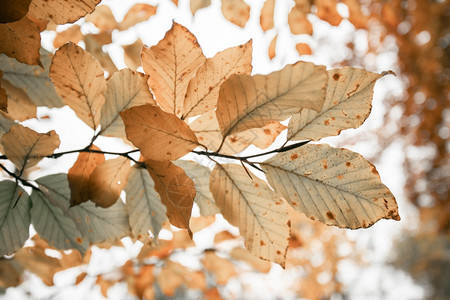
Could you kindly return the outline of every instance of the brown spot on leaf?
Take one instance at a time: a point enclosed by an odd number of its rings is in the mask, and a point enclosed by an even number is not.
[[[267,244],[265,242],[261,240],[260,243],[261,246],[265,246]]]
[[[330,123],[331,122],[327,119],[325,120],[324,121],[324,125],[329,125]]]
[[[83,239],[79,237],[75,237],[77,238],[75,239],[78,244],[82,244],[83,243]]]
[[[275,252],[279,255],[281,255],[282,254],[280,250],[278,250]]]
[[[292,160],[294,160],[298,158],[298,154],[294,153],[290,156],[291,161]]]
[[[371,172],[374,174],[378,174],[376,168],[374,167],[372,167]]]
[[[258,183],[254,183],[255,188],[256,187],[259,187],[259,184]]]
[[[264,134],[269,135],[271,135],[271,130],[267,128],[264,129]]]
[[[345,165],[347,166],[345,167],[350,167],[351,166],[351,162],[347,161]]]
[[[336,73],[333,75],[333,78],[336,82],[340,77],[340,75]]]
[[[230,142],[234,143],[237,142],[237,138],[234,136],[230,136]]]
[[[341,174],[339,174],[337,177],[337,179],[341,180],[345,177]]]
[[[315,217],[314,216],[310,216],[309,218],[314,221],[315,221]]]
[[[329,219],[334,220],[335,220],[335,215],[330,211],[329,210],[326,214]]]

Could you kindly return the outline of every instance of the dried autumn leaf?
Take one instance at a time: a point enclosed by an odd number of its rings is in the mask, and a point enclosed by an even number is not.
[[[306,145],[290,151],[280,153],[262,163],[261,167],[265,171],[268,183],[298,211],[313,219],[319,220],[325,224],[354,229],[364,227],[369,227],[382,218],[400,220],[395,199],[387,187],[382,183],[374,166],[365,160],[361,155],[346,149],[337,149],[325,144],[318,145]]]
[[[145,73],[149,74],[150,78],[148,83],[154,95],[157,102],[161,105],[162,109],[175,115],[180,116],[183,112],[184,99],[189,82],[194,76],[200,66],[204,63],[206,59],[194,35],[186,27],[174,22],[172,27],[158,44],[149,48],[144,47],[142,50],[142,62]]]
[[[309,10],[309,6],[307,12],[304,7],[296,5],[292,9],[289,13],[288,16],[288,23],[292,34],[296,35],[301,34],[305,34],[312,35],[313,31],[313,29],[312,25],[308,19],[307,19],[306,15]]]
[[[4,258],[0,258],[0,288],[5,289],[11,287],[15,287],[21,284],[23,281],[22,275],[24,270],[20,263],[14,258],[10,259]]]
[[[130,8],[127,13],[124,17],[122,21],[119,25],[119,29],[122,30],[126,30],[135,25],[141,22],[148,20],[149,18],[157,13],[157,6],[153,6],[148,4],[142,3],[137,3]]]
[[[123,189],[126,185],[128,181],[128,176],[131,170],[130,161],[125,157],[118,157],[118,158],[107,160],[95,168],[95,169],[90,176],[89,181],[89,192],[90,200],[99,206],[106,208],[112,206],[118,200]]]
[[[51,131],[45,134],[36,132],[31,129],[18,124],[10,128],[10,129],[2,138],[1,143],[4,149],[4,152],[8,159],[14,163],[19,170],[24,170],[34,166],[45,157],[53,154],[54,150],[59,147],[60,143],[59,137],[54,130]]]
[[[120,113],[125,125],[127,139],[131,141],[141,151],[143,156],[147,159],[160,160],[175,160],[186,154],[198,146],[197,138],[188,125],[172,114],[162,111],[159,107],[148,104],[146,105],[132,107]]]
[[[40,65],[39,57],[40,41],[40,33],[37,25],[25,16],[18,21],[10,23],[2,24],[0,22],[0,36],[2,37],[0,40],[0,53],[3,53],[12,58],[18,59],[17,61],[30,65]]]
[[[117,28],[118,24],[109,6],[103,5],[98,5],[93,12],[85,17],[85,20],[93,24],[101,31],[111,31]]]
[[[356,0],[343,0],[342,2],[347,5],[349,11],[349,15],[348,20],[358,29],[366,29],[368,25],[368,23],[369,17],[363,14],[361,10],[361,2]],[[383,9],[387,8],[389,4],[388,2],[387,5],[383,5]]]
[[[223,16],[229,21],[234,24],[242,28],[244,28],[250,16],[250,6],[246,4],[243,0],[222,0],[222,4],[221,8]]]
[[[149,104],[156,105],[151,93],[147,84],[148,76],[138,72],[133,71],[129,69],[122,69],[121,71],[114,73],[112,77],[108,80],[105,94],[105,102],[101,110],[100,126],[101,124],[100,134],[107,136],[121,137],[125,137],[125,126],[120,116],[120,112],[131,107],[140,105]]]
[[[0,23],[9,23],[14,22],[19,20],[27,14],[28,10],[31,0],[17,0],[15,1],[2,1],[2,9],[0,12]]]
[[[99,40],[98,35],[89,34],[84,36],[84,40],[86,47],[86,51],[90,53],[100,64],[110,75],[119,70],[118,69],[112,60],[109,54],[103,50],[102,45]]]
[[[72,167],[68,172],[67,176],[71,193],[70,198],[70,202],[71,206],[78,205],[89,200],[89,178],[92,173],[96,167],[102,164],[105,160],[104,154],[100,153],[90,152],[81,152],[78,156],[76,161]],[[100,149],[94,145],[88,148],[91,150],[100,151]]]
[[[166,207],[162,204],[160,196],[155,189],[155,184],[149,173],[146,169],[134,164],[131,170],[127,186],[125,187],[126,197],[126,206],[129,216],[129,222],[131,226],[131,230],[134,237],[138,239],[143,236],[148,238],[148,229],[152,232],[154,237],[157,237],[162,227],[162,223],[167,220],[166,213]]]
[[[321,111],[317,112],[306,109],[295,115],[290,119],[288,132],[287,136],[288,140],[302,140],[307,139],[314,140],[318,140],[324,137],[338,135],[342,130],[350,128],[357,128],[363,123],[370,113],[374,86],[377,80],[385,74],[372,73],[361,69],[348,67],[341,69],[328,70],[328,82],[325,102]]]
[[[270,271],[271,267],[271,263],[254,256],[246,249],[242,248],[235,248],[230,252],[230,256],[232,259],[244,261],[248,263],[256,270],[263,273],[267,273]]]
[[[268,51],[268,55],[271,60],[275,57],[276,53],[276,44],[278,36],[278,33],[272,40],[269,45]]]
[[[140,55],[143,45],[142,41],[138,38],[133,44],[126,45],[122,45],[122,47],[124,51],[124,61],[128,68],[135,70],[139,67],[141,66],[141,59]]]
[[[162,269],[157,278],[157,282],[160,287],[163,294],[170,297],[174,296],[178,288],[184,284],[186,284],[188,288],[193,289],[197,289],[202,291],[206,289],[206,279],[204,274],[200,271],[191,271],[186,267],[178,263],[168,260],[165,265]]]
[[[303,62],[297,62],[296,64],[288,65],[281,70],[265,75],[233,75],[221,86],[216,113],[221,132],[223,136],[253,128],[262,127],[271,121],[281,121],[298,112],[304,107],[318,111],[323,107],[327,77],[324,66],[317,66],[311,63]]]
[[[311,55],[312,53],[312,51],[308,44],[304,43],[297,43],[296,45],[296,49],[299,55]]]
[[[29,196],[18,184],[12,181],[0,181],[0,238],[2,242],[0,246],[0,256],[12,254],[19,249],[22,248],[29,235],[30,217],[30,212],[31,204]]]
[[[69,42],[76,44],[82,40],[83,36],[79,25],[76,24],[61,32],[58,32],[54,40],[53,41],[53,47],[56,49]]]
[[[155,185],[155,189],[160,195],[162,203],[166,206],[167,212],[167,216],[171,224],[180,228],[187,229],[189,228],[189,221],[194,200],[196,193],[194,182],[188,177],[183,169],[174,165],[174,164],[169,161],[157,161],[147,160],[145,163],[148,171],[153,180]]]
[[[338,12],[337,9],[337,1],[335,0],[315,0],[314,4],[317,8],[317,12],[316,13],[317,17],[329,23],[330,25],[337,26],[339,25],[343,18],[342,17]]]
[[[40,19],[50,20],[57,24],[61,24],[72,23],[76,21],[80,18],[92,12],[97,4],[101,1],[99,0],[75,0],[71,1],[63,0],[54,0],[50,2],[47,0],[32,0],[29,9],[29,14],[34,17]]]
[[[0,139],[2,138],[4,134],[8,132],[12,126],[16,125],[16,124],[7,114],[2,111],[0,111]],[[1,153],[5,153],[4,152],[3,148],[0,142],[0,147]]]
[[[204,8],[205,8],[211,5],[211,0],[190,0],[190,9],[193,16],[196,14],[197,10]]]
[[[47,256],[44,249],[40,249],[35,247],[24,247],[14,254],[14,259],[18,261],[21,265],[26,266],[27,270],[35,274],[48,286],[54,286],[53,277],[55,273],[61,270],[60,261],[56,258]]]
[[[11,84],[5,80],[1,80],[1,85],[5,88],[8,99],[8,115],[14,120],[18,120],[19,122],[36,117],[37,108],[35,104],[30,100],[28,96],[23,90],[16,87]]]
[[[230,48],[218,53],[213,58],[208,58],[204,64],[199,68],[194,78],[189,83],[184,101],[183,114],[182,119],[195,116],[214,109],[216,107],[219,94],[219,89],[223,82],[233,74],[246,74],[250,75],[252,70],[252,42],[251,40],[245,44]]]
[[[240,234],[244,237],[246,248],[254,255],[263,259],[275,262],[284,267],[289,239],[290,229],[290,225],[288,215],[287,204],[278,197],[274,193],[265,182],[255,176],[251,179],[242,166],[233,164],[216,165],[211,173],[210,184],[210,189],[221,212],[226,220],[231,224],[239,228]]]
[[[264,32],[273,28],[274,28],[274,18],[275,0],[266,0],[261,11],[260,18],[260,23],[261,27]]]
[[[206,251],[205,256],[202,260],[204,268],[213,274],[218,285],[226,285],[229,279],[233,277],[238,275],[237,271],[235,270],[234,266],[230,261],[225,259],[218,256],[212,251]]]
[[[105,100],[103,93],[106,88],[106,81],[103,75],[103,69],[95,58],[78,46],[72,43],[68,43],[57,50],[52,60],[50,71],[50,76],[58,93],[65,101],[68,106],[73,109],[78,117],[88,125],[95,130],[99,124],[100,120],[100,110]]]

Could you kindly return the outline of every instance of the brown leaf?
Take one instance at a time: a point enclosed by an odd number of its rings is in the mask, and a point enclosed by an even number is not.
[[[142,49],[143,45],[142,41],[138,38],[133,44],[126,45],[122,45],[122,47],[124,51],[124,61],[128,68],[135,70],[139,67],[141,66],[141,56],[140,56]]]
[[[189,152],[198,146],[198,142],[194,133],[187,124],[182,121],[172,114],[162,111],[159,107],[148,104],[146,105],[132,107],[120,113],[125,125],[127,139],[131,141],[141,151],[143,156],[147,159],[160,160],[176,160]]]
[[[237,237],[232,234],[228,231],[222,231],[218,233],[217,233],[214,238],[214,242],[215,244],[230,240],[236,239]]]
[[[311,55],[312,53],[312,51],[308,44],[304,43],[297,43],[296,45],[296,49],[299,55]]]
[[[57,50],[52,60],[50,71],[50,76],[57,92],[64,99],[66,104],[74,110],[77,116],[93,129],[98,127],[100,120],[100,110],[105,100],[103,93],[106,88],[106,81],[103,75],[103,70],[98,62],[87,52],[78,46],[72,43],[68,43]]]
[[[49,23],[49,21],[48,20],[44,20],[36,18],[28,14],[27,17],[28,18],[34,23],[36,24],[39,30],[39,32],[44,32],[42,31],[49,30],[51,29],[48,29]],[[56,31],[56,26],[54,30]]]
[[[188,177],[183,169],[176,166],[169,161],[159,161],[147,160],[145,163],[150,174],[155,184],[155,189],[159,194],[163,203],[167,209],[167,215],[171,224],[180,228],[187,229],[189,228],[189,221],[194,200],[196,193],[195,187],[193,181]]]
[[[96,167],[100,165],[105,161],[105,156],[101,153],[85,152],[81,152],[78,157],[77,160],[69,171],[67,175],[69,186],[71,191],[71,195],[70,202],[71,206],[78,205],[89,200],[89,178],[92,173]],[[100,149],[94,145],[93,145],[88,149],[100,151]]]
[[[145,73],[150,74],[149,85],[157,102],[161,105],[162,109],[175,115],[180,116],[183,112],[183,107],[184,99],[189,81],[193,78],[199,67],[204,63],[206,59],[194,35],[185,27],[174,22],[172,27],[158,44],[149,48],[144,47],[142,50],[142,62]]]
[[[20,62],[31,65],[40,65],[39,55],[40,43],[40,33],[37,25],[25,16],[18,21],[5,24],[0,24],[0,53],[4,53],[8,56],[16,59]]]
[[[229,21],[234,24],[242,28],[244,28],[250,16],[250,6],[246,4],[243,0],[222,0],[222,4],[221,8],[223,16]]]
[[[95,57],[103,68],[111,75],[118,70],[108,53],[103,50],[102,45],[99,41],[98,36],[99,35],[95,35],[89,34],[84,36],[84,40],[86,47],[86,51],[87,51]]]
[[[215,216],[213,215],[214,216],[203,217],[203,216],[192,218],[190,220],[190,228],[193,233],[195,233],[202,230],[206,228],[215,222]]]
[[[190,9],[193,16],[194,16],[197,11],[198,10],[204,8],[205,8],[211,5],[211,0],[190,0]]]
[[[14,22],[19,20],[27,14],[31,0],[17,0],[13,1],[2,1],[2,8],[0,12],[0,23],[7,23]]]
[[[86,272],[83,272],[79,274],[76,278],[75,285],[78,285],[79,284],[86,278],[87,274]]]
[[[202,260],[205,269],[212,273],[215,277],[216,281],[218,285],[226,285],[229,279],[233,277],[238,275],[237,270],[236,272],[234,265],[230,261],[225,259],[218,256],[212,251],[207,251],[204,258]]]
[[[368,25],[368,23],[369,17],[363,14],[361,10],[361,2],[357,0],[343,0],[342,2],[347,5],[347,6],[349,10],[349,16],[348,20],[358,29],[366,29]],[[389,6],[387,6],[387,5],[383,5],[383,9],[384,9]]]
[[[261,11],[260,19],[260,23],[261,27],[264,32],[273,28],[274,28],[274,18],[275,0],[266,0]]]
[[[124,17],[122,21],[119,25],[119,29],[122,30],[126,30],[135,25],[141,22],[148,20],[149,18],[157,13],[157,6],[153,6],[148,4],[142,3],[137,3],[130,8],[127,13]]]
[[[128,176],[131,170],[130,162],[127,158],[120,156],[118,158],[107,160],[95,168],[89,178],[89,192],[90,200],[99,206],[106,208],[112,206],[119,198],[121,193],[128,181]]]
[[[1,81],[0,84],[0,110],[6,113],[7,113],[7,108],[8,104],[6,91],[2,85]],[[3,73],[0,69],[0,80],[2,80],[3,74]]]
[[[267,261],[261,259],[251,254],[247,249],[241,248],[234,248],[230,253],[230,255],[232,259],[244,261],[248,263],[255,269],[260,272],[264,273],[268,273],[270,271],[271,267],[271,263]]]
[[[22,89],[16,87],[11,84],[5,80],[1,80],[1,85],[5,88],[8,99],[7,105],[8,114],[13,120],[17,120],[20,122],[32,118],[36,118],[37,107],[29,98],[26,92]]]
[[[4,289],[11,287],[15,287],[21,284],[23,280],[22,278],[23,268],[17,260],[13,258],[13,259],[0,258],[0,287]]]
[[[337,26],[339,25],[343,18],[339,14],[337,10],[337,1],[335,0],[315,0],[315,5],[317,8],[316,16],[330,24],[330,25]]]
[[[19,170],[24,170],[35,165],[46,156],[53,154],[54,150],[59,147],[60,143],[59,137],[53,130],[45,134],[43,133],[38,133],[29,128],[23,126],[18,124],[10,128],[10,129],[7,133],[3,135],[1,142],[3,146],[5,155],[17,166]]]
[[[220,87],[225,80],[229,78],[232,74],[246,74],[250,75],[252,70],[252,42],[251,40],[245,44],[230,48],[218,53],[212,58],[207,59],[205,63],[198,70],[194,78],[189,83],[184,101],[184,111],[182,119],[195,116],[214,109],[216,106]]]
[[[76,21],[80,18],[93,11],[95,7],[101,0],[75,0],[71,1],[63,0],[54,0],[50,1],[46,0],[32,0],[29,9],[29,14],[34,17],[41,19],[50,20],[57,24],[61,24],[72,23]]]
[[[301,34],[305,34],[312,35],[313,31],[313,29],[312,25],[308,19],[307,19],[306,15],[309,10],[309,6],[307,11],[305,11],[305,7],[299,6],[297,5],[293,7],[288,16],[288,23],[291,30],[292,34],[296,35]]]
[[[83,35],[80,29],[80,25],[75,24],[67,29],[67,30],[60,32],[58,32],[53,42],[53,47],[56,49],[69,42],[74,42],[72,43],[77,44],[83,37]]]
[[[158,285],[160,286],[162,293],[169,297],[173,297],[180,286],[184,284],[188,287],[187,288],[200,290],[202,291],[206,290],[206,279],[204,274],[200,271],[192,271],[180,264],[171,261],[167,261],[165,265],[162,269],[157,278]]]
[[[115,30],[118,26],[118,24],[109,6],[103,5],[98,5],[93,12],[85,17],[86,22],[89,22],[95,25],[101,32],[110,31]]]
[[[272,40],[270,43],[268,50],[268,55],[271,60],[275,57],[276,53],[276,44],[278,36],[278,33]]]

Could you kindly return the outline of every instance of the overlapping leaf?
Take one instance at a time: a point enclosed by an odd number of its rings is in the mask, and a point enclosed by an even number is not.
[[[250,6],[245,3],[244,0],[222,0],[222,4],[221,8],[223,16],[229,21],[234,24],[242,28],[244,28],[250,16]]]
[[[127,45],[122,45],[122,47],[124,51],[124,61],[128,68],[135,70],[139,67],[141,66],[141,58],[140,56],[143,45],[142,41],[138,38],[134,43]]]
[[[129,222],[131,226],[131,232],[135,238],[147,237],[149,229],[153,234],[156,237],[162,228],[162,223],[167,220],[166,213],[166,207],[162,204],[160,195],[155,191],[155,184],[148,171],[148,170],[137,165],[134,165],[131,170],[127,186],[125,187],[126,197],[126,206],[129,216]]]
[[[168,31],[163,39],[155,46],[148,48],[143,47],[142,54],[142,62],[145,73],[150,75],[149,84],[157,102],[161,105],[162,109],[180,117],[183,112],[184,99],[189,81],[193,78],[199,67],[204,63],[206,59],[194,35],[182,25],[173,22],[172,28]]]
[[[261,11],[260,18],[260,22],[261,28],[265,31],[272,29],[274,26],[274,18],[275,0],[266,0]]]
[[[29,98],[27,94],[21,89],[14,86],[5,80],[1,80],[2,87],[5,88],[8,99],[7,108],[8,114],[11,118],[15,120],[22,121],[33,118],[36,118],[37,107]]]
[[[128,69],[124,69],[119,72],[114,73],[112,77],[108,80],[105,95],[105,102],[101,110],[100,124],[101,128],[100,132],[102,135],[120,137],[125,137],[125,126],[120,116],[120,112],[131,107],[146,104],[151,104],[156,105],[151,93],[147,84],[148,76],[142,74]]]
[[[74,0],[70,1],[64,0],[55,0],[51,1],[45,0],[32,0],[29,9],[29,14],[34,17],[39,19],[50,20],[57,24],[61,24],[72,23],[76,21],[80,18],[93,11],[95,7],[101,0]]]
[[[161,160],[175,160],[186,154],[198,146],[197,138],[188,125],[179,119],[174,115],[163,111],[157,106],[147,104],[142,106],[134,106],[120,113],[125,125],[127,139],[131,141],[142,153],[146,159]]]
[[[313,31],[313,26],[307,18],[307,14],[310,10],[310,6],[309,1],[305,0],[300,0],[301,4],[297,3],[288,14],[288,22],[291,32],[296,35],[301,34],[305,34],[312,35]]]
[[[191,0],[190,3],[190,8],[192,15],[195,15],[197,11],[198,10],[204,8],[205,8],[211,5],[211,0]]]
[[[0,184],[0,256],[12,254],[23,246],[29,235],[30,215],[31,202],[28,194],[16,183],[12,181],[1,181]]]
[[[98,5],[97,7],[96,5],[94,12],[86,16],[85,20],[93,24],[101,31],[111,31],[117,28],[118,24],[109,6],[103,5]]]
[[[119,25],[119,29],[122,30],[126,30],[135,25],[141,22],[148,20],[149,18],[157,13],[157,6],[153,6],[148,4],[142,3],[137,3],[130,8],[127,13],[124,17],[122,22]]]
[[[198,70],[194,78],[189,83],[184,101],[183,114],[182,118],[191,117],[198,115],[216,108],[220,87],[225,80],[229,78],[232,74],[246,74],[250,75],[252,70],[252,42],[251,40],[245,44],[230,48],[218,53],[213,57],[208,59]]]
[[[103,93],[106,88],[106,81],[103,75],[103,69],[95,58],[78,46],[72,43],[68,43],[57,50],[52,60],[50,71],[50,76],[59,95],[64,99],[66,104],[74,110],[77,116],[93,129],[96,129],[99,124],[100,118],[100,110],[105,100]]]
[[[264,259],[272,261],[284,266],[290,232],[290,227],[287,209],[287,204],[274,194],[264,181],[254,176],[252,181],[241,165],[227,164],[222,165],[216,164],[212,172],[210,182],[210,189],[218,206],[226,220],[233,225],[238,227],[241,235],[245,238],[245,244],[248,250],[254,255]]]
[[[246,75],[232,75],[220,88],[218,104],[216,113],[221,132],[225,136],[251,128],[262,127],[271,121],[281,121],[298,112],[303,108],[307,108],[320,111],[324,103],[327,80],[327,75],[324,67],[305,62],[297,62],[271,74],[250,76]]]
[[[357,128],[363,123],[370,113],[374,86],[377,79],[383,76],[382,74],[376,74],[360,69],[347,67],[342,69],[337,69],[328,71],[328,82],[325,102],[322,110],[318,112],[306,109],[295,115],[290,119],[287,139],[292,140],[302,140],[307,139],[314,140],[318,140],[324,137],[338,135],[342,130],[350,128]]]
[[[27,14],[31,0],[17,0],[15,1],[6,1],[2,2],[2,9],[0,13],[0,23],[7,23],[14,22],[19,20]]]
[[[382,184],[379,176],[374,166],[365,160],[361,155],[346,149],[333,148],[325,144],[319,145],[306,145],[296,149],[278,154],[261,164],[270,185],[292,205],[296,210],[305,214],[312,219],[318,220],[328,225],[335,225],[341,227],[354,229],[364,227],[369,227],[381,218],[399,220],[396,201],[394,197],[386,186]]]
[[[19,170],[24,170],[36,165],[41,160],[45,157],[53,154],[54,150],[59,147],[60,143],[59,137],[53,130],[45,134],[36,132],[31,129],[18,124],[18,125],[11,127],[9,131],[5,134],[3,136],[1,143],[4,149],[5,154],[8,158],[11,161],[16,165]]]

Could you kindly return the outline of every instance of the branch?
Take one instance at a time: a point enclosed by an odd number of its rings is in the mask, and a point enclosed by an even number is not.
[[[4,170],[8,175],[14,178],[15,178],[16,182],[19,182],[25,186],[31,187],[33,189],[37,191],[40,191],[40,189],[29,182],[27,180],[23,179],[18,175],[10,171],[2,164],[0,164],[0,168]]]
[[[91,146],[88,146],[82,149],[73,150],[62,152],[51,154],[53,155],[45,156],[48,158],[58,158],[64,155],[83,152],[95,153],[104,154],[116,155],[125,157],[137,164],[141,164],[143,163],[137,160],[136,160],[128,154],[139,152],[139,149],[137,149],[125,152],[117,152],[98,150],[88,148]]]

